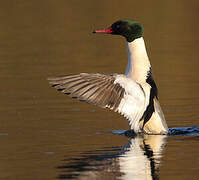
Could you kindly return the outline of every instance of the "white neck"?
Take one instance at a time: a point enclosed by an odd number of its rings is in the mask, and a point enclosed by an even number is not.
[[[149,71],[151,66],[149,60],[146,50],[144,40],[141,36],[141,38],[136,39],[132,42],[127,42],[128,63],[126,70],[126,75],[131,78],[137,82],[141,83],[146,81],[148,71]]]

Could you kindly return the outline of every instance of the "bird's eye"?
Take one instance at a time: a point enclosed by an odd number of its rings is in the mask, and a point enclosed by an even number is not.
[[[116,28],[119,29],[120,27],[120,25],[116,25]]]

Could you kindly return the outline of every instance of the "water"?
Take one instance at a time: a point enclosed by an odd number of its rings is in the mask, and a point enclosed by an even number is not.
[[[187,1],[176,2],[169,0],[164,2],[156,1],[137,2],[129,1],[114,3],[102,0],[98,2],[90,1],[55,1],[51,0],[38,2],[19,0],[2,2],[0,8],[0,64],[1,98],[0,111],[1,115],[0,124],[0,139],[1,143],[0,154],[0,179],[18,179],[22,180],[49,179],[140,179],[198,179],[198,155],[199,97],[198,93],[199,85],[198,70],[199,64],[198,57],[199,27],[197,23],[198,16],[198,1]],[[127,62],[127,58],[124,38],[113,36],[97,36],[92,34],[93,29],[106,27],[116,20],[123,18],[129,18],[141,21],[145,28],[145,38],[148,52],[153,68],[154,77],[159,88],[160,102],[165,114],[168,125],[176,136],[144,136],[128,137],[109,132],[129,129],[126,119],[115,113],[79,102],[57,92],[48,85],[46,78],[51,76],[84,72],[123,73]],[[179,137],[179,131],[192,132]]]

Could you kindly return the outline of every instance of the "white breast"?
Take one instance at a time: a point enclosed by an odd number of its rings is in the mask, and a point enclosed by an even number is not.
[[[150,86],[147,87],[147,85],[143,88],[137,83],[131,79],[123,75],[118,75],[114,83],[118,83],[125,89],[125,93],[118,107],[118,109],[117,111],[126,117],[129,122],[130,127],[137,133],[141,131],[140,123],[140,119],[142,118],[144,111],[145,111],[148,104],[150,88]]]

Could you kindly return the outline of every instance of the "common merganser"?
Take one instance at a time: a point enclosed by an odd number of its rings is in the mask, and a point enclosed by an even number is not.
[[[114,23],[108,28],[101,30],[96,30],[92,33],[101,33],[125,36],[127,43],[128,63],[125,74],[114,74],[108,75],[96,73],[94,74],[82,73],[74,75],[70,75],[48,78],[49,82],[53,87],[62,92],[81,101],[84,101],[91,104],[99,106],[103,108],[108,108],[123,115],[128,120],[131,130],[135,133],[158,134],[168,134],[168,128],[158,100],[158,93],[156,85],[152,76],[152,72],[150,62],[147,54],[143,37],[143,27],[139,22],[132,20],[119,20]]]

